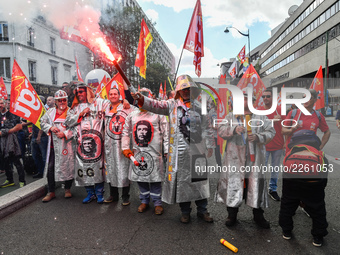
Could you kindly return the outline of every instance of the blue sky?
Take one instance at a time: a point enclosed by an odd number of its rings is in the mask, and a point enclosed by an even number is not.
[[[289,0],[285,1],[277,0],[259,0],[255,1],[251,0],[236,1],[230,0],[201,0],[203,17],[203,27],[205,52],[205,56],[202,60],[202,73],[201,77],[218,77],[220,68],[216,65],[235,57],[244,45],[246,45],[246,51],[248,54],[248,38],[239,34],[236,30],[231,30],[228,34],[224,33],[225,26],[233,26],[246,33],[249,28],[250,35],[251,50],[271,37],[269,32],[288,17],[288,9],[293,5],[300,5],[303,0]],[[176,66],[185,38],[196,1],[197,0],[137,0],[137,1],[149,18],[157,23],[156,28],[176,58]],[[187,74],[196,77],[192,63],[193,59],[193,53],[184,50],[183,56],[178,74]]]

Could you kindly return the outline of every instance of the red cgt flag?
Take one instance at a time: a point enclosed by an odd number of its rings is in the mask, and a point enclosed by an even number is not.
[[[250,86],[253,88],[253,92],[256,99],[254,107],[257,108],[264,105],[262,97],[261,97],[263,92],[266,88],[252,64],[251,64],[247,70],[243,75],[237,86],[238,87],[242,90],[243,89]]]
[[[241,50],[237,56],[238,59],[241,64],[243,64],[244,63],[246,59],[245,54],[245,45]]]
[[[8,96],[6,88],[4,81],[2,77],[0,77],[0,98],[4,98],[6,101],[8,98]]]
[[[141,25],[141,29],[138,46],[136,59],[135,62],[135,66],[140,68],[140,76],[144,78],[145,80],[146,76],[146,67],[147,63],[146,54],[147,49],[151,43],[153,39],[151,34],[144,19],[142,19]]]
[[[202,76],[201,75],[201,58],[204,57],[204,53],[203,32],[203,24],[202,15],[201,4],[200,0],[197,0],[196,4],[191,20],[186,38],[184,44],[183,48],[188,50],[189,51],[194,53],[194,58],[193,63],[195,66],[195,72],[198,77]]]
[[[78,81],[83,82],[84,82],[81,75],[78,63],[76,56],[75,55],[76,69],[77,73]]]
[[[317,101],[316,102],[313,108],[314,110],[318,110],[324,108],[325,106],[324,90],[323,79],[322,66],[320,66],[318,71],[310,87],[310,89],[313,89],[317,91],[318,95]]]
[[[46,110],[43,104],[32,86],[27,78],[24,74],[15,59],[14,61],[12,73],[11,89],[10,102],[10,112],[31,122],[35,125],[41,130],[40,124],[40,120],[41,116],[45,114]]]

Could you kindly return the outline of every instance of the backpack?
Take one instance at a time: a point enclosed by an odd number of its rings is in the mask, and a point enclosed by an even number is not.
[[[321,142],[319,138],[314,131],[310,130],[303,129],[303,130],[296,131],[292,136],[290,141],[288,145],[289,150],[290,149],[294,146],[302,144],[311,146],[317,149],[318,151],[320,148]]]
[[[295,145],[287,152],[283,161],[284,169],[283,177],[292,179],[294,178],[300,180],[308,181],[312,181],[327,180],[328,173],[329,169],[328,161],[325,156],[324,152],[321,151],[311,146],[303,144]]]

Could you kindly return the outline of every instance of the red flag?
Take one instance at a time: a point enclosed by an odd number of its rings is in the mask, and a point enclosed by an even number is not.
[[[159,92],[159,96],[157,96],[161,99],[165,98],[164,97],[164,94],[162,82],[160,85]]]
[[[140,84],[138,84],[138,91],[140,91]]]
[[[67,40],[76,42],[81,44],[92,50],[92,47],[89,42],[88,42],[84,39],[81,37],[81,33],[78,29],[77,27],[65,26],[64,26],[62,30],[59,31],[60,34],[60,38]]]
[[[220,75],[219,82],[219,84],[226,84],[226,74],[224,75]]]
[[[102,80],[98,86],[97,86],[95,94],[97,96],[101,96],[99,97],[107,99],[108,97],[108,95],[106,93],[106,89],[102,89],[106,86],[107,82],[107,81],[105,74]]]
[[[189,50],[187,51],[193,52],[195,56],[194,57],[193,63],[195,66],[195,72],[198,77],[202,76],[201,75],[201,59],[204,55],[203,31],[203,24],[202,15],[201,4],[200,0],[197,0],[196,4],[191,20],[186,38],[184,44],[183,48]]]
[[[105,87],[107,95],[108,97],[110,89],[115,88],[117,88],[119,90],[120,94],[120,100],[126,99],[125,98],[124,85],[124,81],[120,73],[117,73],[106,85]]]
[[[167,98],[167,94],[166,85],[166,81],[165,79],[164,86],[164,91],[163,89],[164,93],[163,99],[166,100]]]
[[[151,43],[153,39],[151,34],[144,19],[142,19],[141,25],[141,29],[138,46],[136,59],[135,62],[135,66],[140,68],[140,76],[144,78],[145,80],[146,76],[146,67],[147,63],[146,54],[147,49]]]
[[[316,103],[313,108],[314,110],[318,110],[325,107],[324,89],[323,80],[322,66],[320,66],[318,71],[310,87],[310,89],[313,89],[317,91],[318,95]]]
[[[84,82],[81,76],[81,75],[78,63],[76,56],[75,55],[76,69],[77,73],[78,81],[83,82]]]
[[[31,122],[36,125],[41,130],[40,124],[40,120],[41,116],[45,114],[46,110],[43,104],[32,86],[27,78],[24,74],[15,59],[14,62],[12,72],[11,90],[10,101],[10,112]]]
[[[238,87],[242,90],[244,88],[252,86],[253,88],[253,92],[256,98],[256,101],[254,107],[257,108],[261,106],[264,106],[264,103],[262,97],[261,97],[263,92],[266,88],[252,64],[251,63],[249,67],[247,70],[243,75],[237,86]]]
[[[228,70],[229,75],[234,79],[236,78],[237,72],[237,67],[236,58]]]
[[[6,88],[4,81],[2,77],[0,77],[0,98],[5,98],[3,99],[7,100],[8,96]]]
[[[241,64],[243,64],[245,61],[245,45],[241,50],[237,56],[237,57]]]

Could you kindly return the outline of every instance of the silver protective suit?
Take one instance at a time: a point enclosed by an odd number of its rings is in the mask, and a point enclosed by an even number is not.
[[[155,113],[169,116],[170,127],[169,132],[169,149],[166,172],[166,177],[164,180],[162,188],[162,200],[169,204],[185,202],[204,199],[210,197],[209,182],[208,177],[197,178],[191,168],[192,164],[196,164],[196,162],[206,162],[203,140],[197,143],[190,144],[183,133],[180,129],[182,120],[184,115],[189,114],[191,119],[191,130],[195,127],[194,122],[201,123],[198,125],[202,125],[202,133],[205,132],[206,136],[206,148],[214,148],[215,144],[214,139],[212,134],[212,130],[204,130],[208,127],[202,123],[206,123],[205,116],[200,116],[199,113],[192,109],[188,109],[180,99],[172,99],[165,101],[160,101],[154,100],[144,97],[144,103],[142,108]],[[191,131],[189,136],[192,136]]]
[[[265,144],[271,141],[275,135],[275,130],[266,116],[254,115],[252,117],[253,122],[252,133],[257,135],[259,141],[255,142],[255,162],[251,162],[248,147],[247,133],[243,133],[246,143],[245,145],[241,135],[236,134],[234,131],[236,127],[235,125],[231,126],[230,123],[240,123],[231,112],[226,116],[227,124],[220,124],[218,128],[218,135],[227,141],[227,150],[223,162],[224,167],[233,166],[235,170],[221,171],[220,177],[217,188],[215,199],[217,202],[221,202],[227,205],[227,207],[239,207],[242,203],[244,197],[247,205],[253,208],[268,207],[265,173],[259,167],[265,165]],[[246,172],[246,167],[250,167],[253,166],[253,171]],[[249,181],[246,183],[247,189],[244,188],[245,177]],[[242,126],[244,126],[243,122],[241,120]],[[246,190],[246,194],[244,194],[244,190]]]
[[[76,145],[75,175],[75,182],[76,186],[88,186],[103,182],[104,181],[103,170],[103,131],[104,117],[103,110],[109,102],[105,100],[98,98],[94,103],[82,103],[75,105],[72,109],[68,111],[65,123],[67,126],[73,128],[75,133]],[[79,118],[80,113],[88,106],[90,109],[90,114],[85,117]]]
[[[104,160],[105,170],[105,181],[114,187],[125,187],[129,186],[130,182],[128,178],[129,169],[131,161],[122,154],[122,145],[121,147],[123,128],[128,114],[134,110],[134,106],[129,109],[124,109],[122,103],[117,106],[116,112],[113,112],[110,107],[111,105],[110,103],[105,109],[105,138],[104,142],[105,154]]]
[[[134,156],[140,166],[135,166],[132,162],[130,165],[129,178],[131,181],[144,182],[162,182],[164,178],[164,167],[162,150],[164,149],[164,153],[168,153],[168,137],[167,122],[165,116],[163,116],[149,112],[143,111],[136,109],[129,114],[126,119],[123,131],[122,148],[124,150],[130,149],[130,138],[131,136]]]
[[[49,139],[46,158],[45,173],[47,173],[48,161],[50,157],[50,146],[53,139],[53,144],[55,156],[55,181],[65,181],[74,179],[75,163],[75,143],[73,137],[73,132],[65,126],[66,112],[60,116],[56,119],[56,115],[57,109],[54,107],[48,110],[41,118],[40,122],[42,131],[49,135]],[[52,126],[57,127],[60,131],[64,133],[65,137],[61,139],[57,137],[55,133],[49,131]]]

